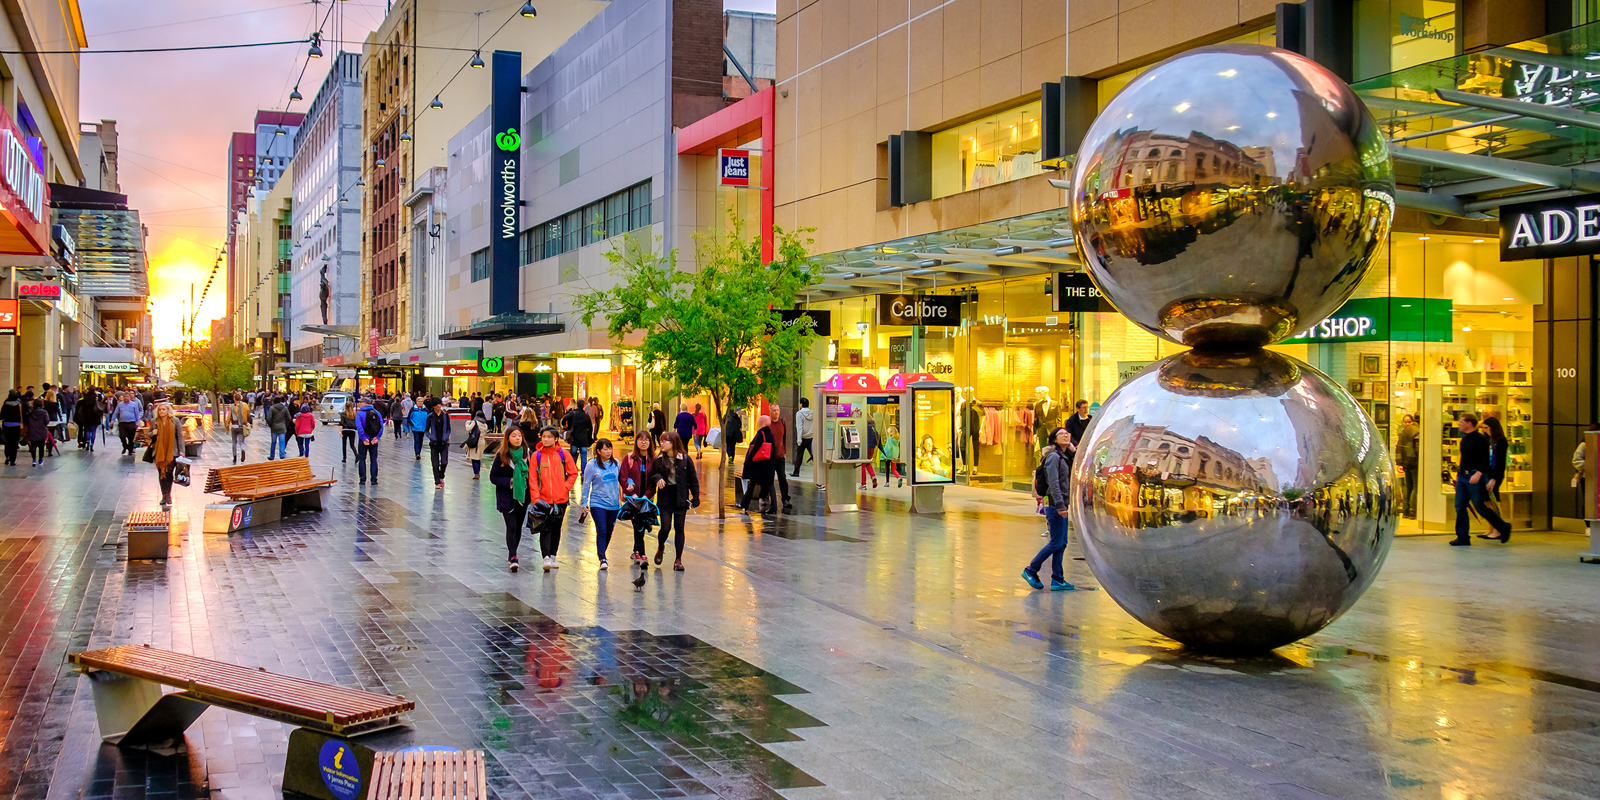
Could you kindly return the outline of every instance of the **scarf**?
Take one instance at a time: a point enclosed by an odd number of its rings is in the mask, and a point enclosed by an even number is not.
[[[527,504],[529,487],[527,450],[526,446],[510,450],[510,457],[514,472],[511,487],[514,499],[521,504]]]
[[[165,470],[174,459],[175,445],[175,435],[173,418],[163,417],[156,420],[155,453],[155,464],[159,470]]]

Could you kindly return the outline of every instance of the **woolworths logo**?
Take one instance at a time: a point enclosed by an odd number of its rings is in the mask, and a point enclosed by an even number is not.
[[[520,137],[515,128],[509,128],[504,132],[495,135],[495,141],[498,148],[504,151],[516,151],[520,145]]]

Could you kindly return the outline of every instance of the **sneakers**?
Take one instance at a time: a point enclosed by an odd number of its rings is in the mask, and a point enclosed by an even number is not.
[[[866,483],[862,482],[858,487],[858,491],[864,491],[868,488]]]
[[[1037,573],[1024,567],[1021,574],[1022,578],[1035,590],[1045,588]]]
[[[519,562],[517,556],[510,556],[508,562],[509,570],[514,573],[519,572]]]
[[[1050,586],[1051,591],[1067,591],[1074,590],[1075,586],[1071,583],[1064,581],[1058,581],[1053,579]]]
[[[608,571],[608,562],[605,558],[600,559],[599,570],[602,571]]]
[[[1470,538],[1458,537],[1449,542],[1449,545],[1453,547],[1460,546],[1470,546],[1471,544]]]
[[[543,571],[548,573],[555,565],[554,558],[546,555],[542,560]]]

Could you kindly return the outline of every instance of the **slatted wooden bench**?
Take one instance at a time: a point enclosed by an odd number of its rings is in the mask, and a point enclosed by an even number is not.
[[[319,479],[312,474],[308,459],[303,457],[213,468],[208,472],[204,492],[221,494],[235,500],[258,500],[299,493],[337,483],[335,478]]]
[[[130,513],[125,520],[124,529],[128,532],[152,532],[156,531],[165,532],[169,530],[170,524],[170,516],[168,511],[142,511]]]
[[[72,653],[68,658],[77,670],[93,679],[94,698],[101,732],[107,742],[128,746],[149,746],[181,740],[183,732],[211,705],[288,723],[336,736],[353,736],[397,726],[402,714],[415,709],[415,703],[407,699],[254,669],[150,647],[126,645],[107,649]],[[163,693],[162,686],[180,688],[179,692]]]
[[[484,800],[487,796],[484,755],[482,751],[409,751],[375,753],[367,798],[371,800],[411,800],[418,798],[429,800]]]
[[[168,554],[171,520],[169,511],[140,511],[130,513],[125,520],[123,526],[127,541],[127,558],[131,560],[164,559]]]

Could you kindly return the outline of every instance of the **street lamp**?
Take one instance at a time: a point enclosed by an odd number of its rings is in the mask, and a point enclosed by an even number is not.
[[[474,55],[469,63],[469,66],[476,69],[481,69],[485,67],[485,63],[481,57],[479,52],[475,51]]]
[[[436,95],[430,103],[429,107],[433,109],[442,109],[443,105],[438,95]]]
[[[525,2],[519,12],[521,16],[529,18],[536,16],[537,13],[535,8],[531,2]]]

